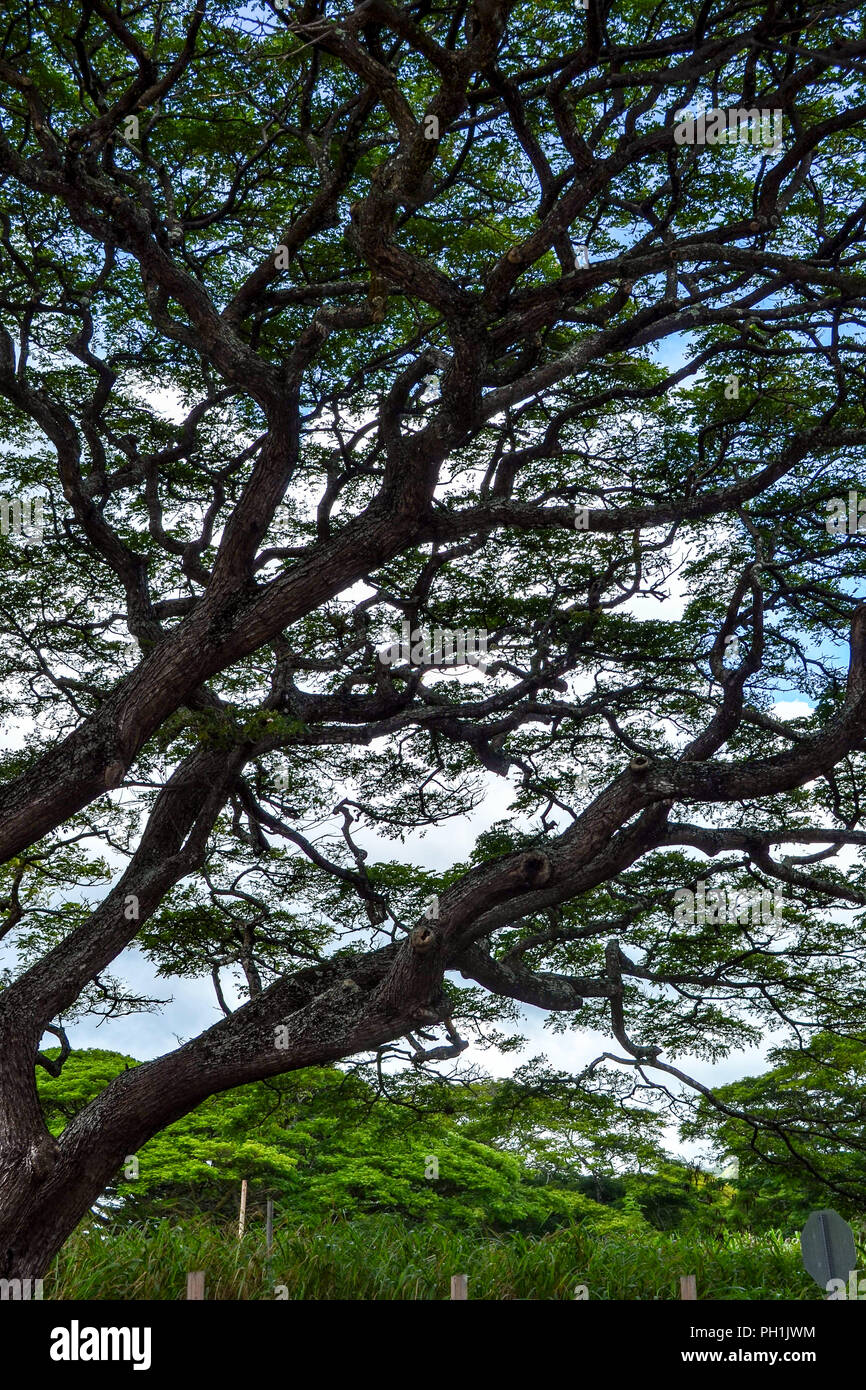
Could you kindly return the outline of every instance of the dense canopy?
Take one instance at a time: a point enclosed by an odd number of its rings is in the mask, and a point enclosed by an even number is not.
[[[129,1154],[210,1096],[248,1082],[348,1058],[440,1068],[479,1036],[508,1048],[523,1003],[547,1010],[555,1028],[599,1031],[611,1041],[574,1086],[645,1106],[655,1085],[701,1094],[682,1058],[716,1059],[766,1039],[804,1049],[813,1037],[863,1037],[865,883],[861,795],[866,729],[866,616],[858,486],[864,454],[864,20],[860,4],[726,0],[680,6],[574,0],[238,4],[186,0],[25,2],[8,12],[0,36],[0,411],[4,436],[1,857],[5,987],[0,994],[0,1275],[37,1275]],[[63,1067],[70,1019],[150,1008],[111,966],[135,942],[165,977],[211,977],[222,1020],[174,1051],[117,1075],[55,1137],[40,1106],[35,1071]],[[409,865],[396,840],[451,820],[454,856],[446,871]],[[786,1140],[785,1114],[754,1095],[718,1104]],[[480,834],[472,812],[507,785],[509,813]]]

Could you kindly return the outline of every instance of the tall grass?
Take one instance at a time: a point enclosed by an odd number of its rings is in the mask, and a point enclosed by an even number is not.
[[[500,1234],[430,1225],[411,1226],[397,1216],[373,1215],[307,1225],[277,1224],[270,1272],[267,1265],[263,1231],[253,1227],[239,1243],[235,1231],[201,1221],[161,1222],[109,1231],[79,1229],[57,1257],[45,1282],[46,1299],[183,1299],[187,1270],[204,1269],[209,1300],[273,1300],[280,1285],[293,1300],[420,1300],[448,1298],[452,1273],[468,1274],[470,1300],[573,1300],[577,1284],[587,1285],[590,1299],[659,1300],[679,1299],[679,1274],[696,1273],[699,1299],[820,1299],[823,1295],[802,1269],[799,1242],[772,1231],[755,1237],[732,1232],[716,1237],[659,1233],[649,1230],[603,1232],[586,1222],[542,1236]]]

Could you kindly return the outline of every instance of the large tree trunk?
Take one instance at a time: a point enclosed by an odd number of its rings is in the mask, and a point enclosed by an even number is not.
[[[0,1135],[0,1278],[39,1278],[45,1275],[55,1254],[130,1156],[157,1133],[214,1094],[264,1077],[334,1062],[351,1055],[377,1048],[421,1024],[442,1020],[450,1006],[441,993],[442,970],[424,940],[385,948],[360,961],[322,964],[281,980],[182,1048],[122,1073],[73,1119],[57,1140],[46,1129],[39,1104],[33,1066],[39,1038],[19,1027],[7,1014],[0,1027],[0,1054],[4,1062],[0,1085],[0,1112],[12,1117]],[[394,972],[405,984],[409,1000],[399,1009],[392,1004]]]
[[[56,1169],[60,1153],[59,1145],[46,1128],[39,1106],[34,1073],[34,1058],[38,1039],[34,1038],[32,1030],[21,1027],[18,1019],[6,1019],[0,1032],[0,1056],[3,1060],[0,1082],[0,1100],[4,1121],[0,1136],[0,1277],[41,1277],[51,1258],[73,1227],[65,1226],[47,1243],[37,1235],[47,1185]]]

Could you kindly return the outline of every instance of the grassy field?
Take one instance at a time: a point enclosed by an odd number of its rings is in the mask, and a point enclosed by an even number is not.
[[[757,1237],[734,1232],[715,1237],[594,1229],[588,1221],[539,1237],[454,1230],[432,1225],[411,1227],[396,1217],[380,1214],[307,1226],[277,1225],[271,1271],[267,1265],[263,1230],[253,1226],[239,1244],[236,1232],[202,1221],[166,1222],[118,1230],[78,1230],[59,1255],[45,1281],[44,1298],[176,1300],[185,1296],[186,1271],[204,1269],[209,1299],[421,1300],[449,1298],[450,1274],[468,1273],[470,1300],[573,1300],[577,1284],[587,1285],[589,1299],[670,1300],[679,1298],[679,1274],[695,1273],[699,1298],[718,1300],[821,1299],[823,1295],[802,1269],[799,1242],[769,1231]]]

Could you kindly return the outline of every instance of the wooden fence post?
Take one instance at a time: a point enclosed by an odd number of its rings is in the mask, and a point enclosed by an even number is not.
[[[266,1201],[266,1274],[267,1282],[273,1293],[273,1237],[274,1215],[274,1198],[268,1194]]]
[[[266,1247],[268,1260],[272,1254],[273,1240],[274,1201],[272,1196],[268,1196],[266,1200]]]
[[[680,1276],[680,1296],[681,1300],[697,1301],[696,1280],[695,1274],[686,1275]]]
[[[464,1274],[460,1274],[451,1276],[451,1294],[450,1296],[452,1300],[468,1300],[468,1276]]]
[[[239,1217],[238,1240],[242,1240],[245,1228],[247,1200],[248,1181],[246,1178],[242,1180]]]
[[[187,1289],[186,1296],[187,1300],[205,1300],[205,1271],[187,1272]]]

